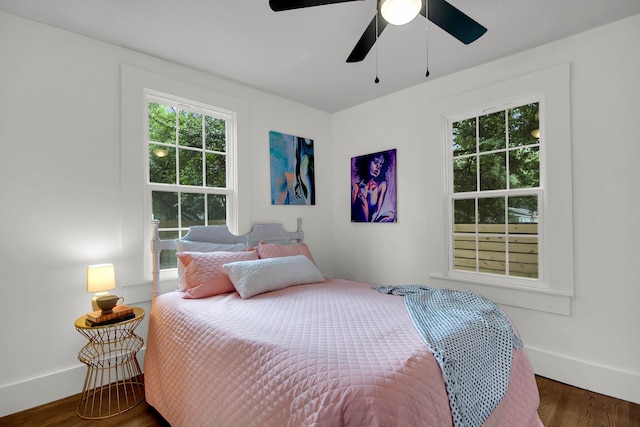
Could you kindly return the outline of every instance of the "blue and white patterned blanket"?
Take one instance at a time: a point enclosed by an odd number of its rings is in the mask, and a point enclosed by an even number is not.
[[[505,395],[509,382],[513,350],[523,347],[523,343],[515,334],[507,317],[497,305],[483,297],[469,292],[433,288],[426,286],[387,286],[375,288],[382,293],[404,296],[405,304],[412,319],[419,333],[431,350],[442,371],[453,417],[454,427],[469,427],[482,425]]]

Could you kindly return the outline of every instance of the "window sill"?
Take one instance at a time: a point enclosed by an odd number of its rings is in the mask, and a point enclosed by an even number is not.
[[[567,293],[546,289],[518,286],[512,286],[448,276],[437,274],[431,274],[432,284],[463,291],[470,290],[483,296],[498,304],[563,315],[567,316],[571,314],[571,295]]]

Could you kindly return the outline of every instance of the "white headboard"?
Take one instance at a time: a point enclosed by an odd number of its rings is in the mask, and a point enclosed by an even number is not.
[[[206,242],[226,244],[244,244],[248,246],[257,246],[262,240],[266,243],[292,244],[301,243],[304,239],[304,233],[302,229],[302,218],[297,218],[297,231],[293,232],[286,231],[282,224],[256,224],[248,234],[237,236],[231,233],[226,225],[214,226],[192,226],[187,234],[182,239],[164,240],[159,239],[159,220],[152,220],[152,238],[151,242],[152,262],[152,300],[161,293],[160,286],[160,251],[176,249],[176,242],[180,240],[194,242]]]

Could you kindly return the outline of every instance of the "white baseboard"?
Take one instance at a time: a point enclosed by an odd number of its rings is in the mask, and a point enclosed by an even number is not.
[[[8,385],[0,386],[0,417],[12,414],[74,395],[81,393],[87,371],[87,367],[81,363],[68,369],[56,372]],[[146,348],[142,348],[137,354],[138,360],[143,370],[144,353]]]
[[[568,357],[533,348],[527,347],[526,349],[536,374],[564,383],[601,394],[640,404],[640,374],[621,370],[612,367],[595,364],[581,360]]]
[[[75,365],[62,370],[37,377],[28,379],[12,384],[0,385],[0,417],[12,414],[81,393],[87,370],[87,366],[79,362]],[[150,283],[141,283],[123,287],[122,293],[129,305],[150,302],[152,287]],[[146,345],[136,354],[141,367],[144,372],[143,364]],[[162,283],[162,291],[175,290],[175,280],[172,282]]]
[[[536,374],[558,381],[591,391],[640,404],[640,374],[628,372],[609,367],[599,365],[533,348],[527,347],[527,352],[530,358]],[[0,387],[0,417],[5,416],[80,393],[86,373],[86,368],[83,364],[68,369],[17,383]],[[145,347],[138,354],[138,359],[143,369]]]

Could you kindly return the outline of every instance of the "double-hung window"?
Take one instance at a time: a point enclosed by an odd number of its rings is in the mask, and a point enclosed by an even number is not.
[[[430,275],[434,285],[477,292],[500,304],[569,315],[574,288],[573,265],[573,219],[570,87],[570,64],[560,64],[450,97],[432,105],[439,115],[443,139],[443,193],[444,209],[432,212],[433,216],[440,215],[442,220],[428,226],[442,249],[432,254],[433,266]]]
[[[145,98],[147,113],[146,117],[147,175],[147,203],[153,218],[159,220],[160,239],[174,239],[184,236],[190,226],[205,225],[225,225],[233,215],[235,193],[233,176],[234,170],[233,152],[236,121],[234,112],[159,93],[147,91]],[[160,269],[176,268],[175,252],[162,251]]]
[[[540,97],[512,101],[501,107],[467,113],[448,119],[449,180],[447,184],[449,227],[449,274],[476,277],[483,281],[534,286],[542,281],[541,254],[544,248],[541,230],[544,210],[542,177],[544,141],[541,137],[541,110],[544,106]]]

